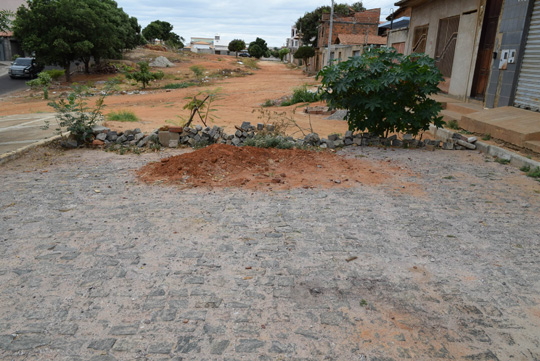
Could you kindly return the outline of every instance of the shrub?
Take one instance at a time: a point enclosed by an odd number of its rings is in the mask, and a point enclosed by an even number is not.
[[[139,72],[130,73],[126,74],[126,78],[134,80],[139,83],[140,82],[143,86],[144,90],[148,84],[153,80],[158,80],[164,78],[164,72],[160,71],[153,73],[149,71],[149,66],[148,62],[141,62],[137,63],[139,67]]]
[[[85,99],[88,89],[82,85],[72,84],[72,92],[64,99],[57,100],[48,103],[48,105],[54,108],[56,112],[56,119],[58,124],[58,128],[56,128],[57,134],[63,135],[63,130],[69,131],[71,135],[76,139],[78,144],[82,144],[90,142],[93,137],[93,132],[92,128],[98,121],[102,119],[102,115],[101,111],[104,106],[104,99],[110,92],[112,85],[108,83],[105,89],[97,99],[94,107],[88,107]],[[47,123],[44,128],[48,128],[49,124]]]
[[[534,170],[530,170],[527,174],[527,176],[537,179],[540,178],[540,167],[536,167]]]
[[[107,115],[107,119],[112,121],[127,122],[135,122],[139,120],[139,119],[133,112],[124,110],[121,110],[117,112],[112,112]]]
[[[361,56],[351,58],[347,61],[325,67],[318,73],[317,78],[322,78],[323,92],[322,96],[331,108],[348,109],[347,118],[350,131],[367,131],[379,136],[387,136],[392,132],[405,132],[416,136],[420,131],[429,129],[431,123],[440,128],[444,123],[438,114],[442,109],[442,105],[428,96],[439,92],[438,85],[443,78],[440,72],[435,66],[434,60],[423,54],[413,54],[406,56],[398,53],[392,48],[366,48]]]
[[[65,71],[64,69],[53,69],[44,71],[46,73],[50,76],[53,81],[58,81],[58,79],[64,75]]]
[[[258,65],[256,60],[249,58],[244,58],[242,61],[245,67],[252,69],[260,69],[260,67]]]
[[[44,72],[40,72],[37,78],[27,82],[25,83],[33,89],[37,89],[42,88],[43,92],[44,99],[48,100],[48,89],[52,80],[50,75],[48,73]]]
[[[308,89],[306,84],[301,86],[293,89],[293,94],[290,100],[285,101],[281,103],[281,106],[287,106],[299,103],[309,103],[318,101],[321,99],[319,93],[311,91]]]
[[[459,130],[459,126],[457,120],[451,120],[447,122],[447,125],[449,129],[458,130]]]
[[[167,84],[162,88],[167,89],[177,89],[186,88],[195,85],[194,83],[188,82],[184,82],[180,83],[173,83]]]
[[[287,55],[290,51],[291,50],[287,48],[283,48],[278,51],[278,55],[281,61],[283,61],[283,60],[286,54]]]

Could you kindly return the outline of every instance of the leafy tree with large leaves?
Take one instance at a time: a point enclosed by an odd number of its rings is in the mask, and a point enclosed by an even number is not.
[[[244,40],[239,39],[235,39],[231,41],[228,46],[228,50],[236,53],[236,57],[238,57],[238,53],[246,48],[246,44]]]
[[[318,27],[322,18],[322,13],[331,13],[331,7],[327,5],[316,8],[314,11],[308,12],[298,19],[295,25],[300,33],[303,44],[316,47],[318,40]],[[356,2],[351,5],[345,4],[338,4],[334,5],[334,14],[341,16],[349,16],[356,12],[366,10],[361,2]]]
[[[415,135],[421,131],[429,129],[431,123],[440,128],[444,123],[438,114],[442,109],[441,104],[429,97],[439,92],[438,84],[443,78],[433,59],[424,54],[412,54],[408,56],[399,53],[393,48],[366,48],[363,55],[323,68],[316,77],[322,79],[322,98],[327,101],[330,107],[349,110],[346,117],[350,131],[367,131],[374,134],[387,137],[391,132],[404,132]]]
[[[248,50],[249,54],[259,59],[264,56],[269,56],[270,54],[266,41],[264,39],[257,37],[255,41],[251,42],[248,48]]]

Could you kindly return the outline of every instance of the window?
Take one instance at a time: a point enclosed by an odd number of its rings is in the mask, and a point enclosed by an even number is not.
[[[439,24],[439,28],[437,38],[437,44],[435,56],[436,65],[440,69],[443,76],[447,77],[451,76],[456,44],[460,19],[459,15],[458,16],[440,19]]]
[[[360,52],[360,50],[355,50],[357,51],[353,51],[353,57],[356,57],[361,55]]]

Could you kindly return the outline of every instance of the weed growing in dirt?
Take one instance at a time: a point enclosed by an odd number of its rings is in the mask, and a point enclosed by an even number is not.
[[[530,170],[527,174],[527,176],[537,179],[540,179],[540,167],[536,167],[534,170]]]
[[[510,163],[510,160],[509,159],[501,158],[496,158],[495,161],[496,162],[500,164],[505,165]]]
[[[180,89],[189,87],[195,85],[195,83],[189,82],[184,82],[180,83],[173,83],[167,84],[162,88],[165,89]]]
[[[490,133],[486,133],[488,134],[483,135],[482,140],[486,141],[491,140],[492,137],[491,137]]]
[[[269,99],[267,99],[262,105],[262,107],[271,107],[275,105],[274,101]]]
[[[446,123],[448,128],[455,130],[459,130],[459,126],[457,121],[455,120],[451,120]]]
[[[219,117],[212,114],[218,110],[212,107],[212,105],[216,100],[221,99],[221,88],[215,88],[217,89],[200,91],[194,96],[190,96],[183,98],[190,101],[182,108],[192,111],[191,112],[190,118],[186,120],[180,117],[184,122],[185,126],[189,127],[194,119],[195,114],[198,114],[201,121],[206,126],[209,121],[212,122]]]
[[[309,117],[309,128],[302,128],[293,117],[288,115],[287,112],[281,112],[271,111],[260,107],[259,109],[253,110],[252,113],[258,112],[259,114],[257,118],[263,121],[264,126],[264,130],[258,134],[284,135],[287,134],[293,136],[299,133],[305,136],[309,133],[314,133],[311,123],[311,119]],[[273,130],[268,131],[268,125],[273,125]],[[290,129],[296,129],[293,131]],[[293,112],[294,115],[295,110]]]
[[[318,101],[321,99],[319,94],[308,89],[307,85],[305,84],[301,86],[293,89],[293,94],[290,100],[287,100],[282,103],[281,106],[288,106],[299,103],[309,103]]]
[[[258,65],[256,60],[249,58],[244,58],[242,61],[243,64],[248,68],[256,70],[256,69],[260,69],[259,65]]]
[[[51,76],[48,73],[44,72],[40,72],[37,78],[26,82],[26,84],[35,90],[36,89],[42,88],[43,92],[43,97],[46,101],[48,99],[49,89],[50,83],[51,85],[52,80]]]
[[[280,135],[264,134],[257,134],[255,137],[246,139],[244,142],[244,146],[250,146],[262,148],[292,149],[295,145],[294,142]]]
[[[527,173],[530,171],[530,166],[528,165],[524,166],[523,165],[520,169],[520,171]]]
[[[112,112],[107,115],[107,119],[112,121],[127,122],[134,122],[139,121],[139,119],[133,112],[125,110],[121,110],[117,112]]]
[[[203,66],[198,65],[194,65],[189,68],[194,74],[196,78],[196,79],[200,81],[203,78],[205,69]]]
[[[53,81],[57,81],[65,74],[65,70],[63,69],[53,69],[49,70],[45,70],[44,72],[48,74],[50,76]]]

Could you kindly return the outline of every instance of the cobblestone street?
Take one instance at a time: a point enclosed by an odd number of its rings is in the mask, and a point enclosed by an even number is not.
[[[124,155],[81,149],[39,159],[23,158],[0,167],[0,360],[228,360],[352,360],[378,361],[407,360],[540,360],[540,184],[511,166],[502,165],[477,152],[362,148],[348,148],[343,153],[375,161],[386,161],[404,170],[394,177],[411,185],[399,190],[388,185],[335,189],[304,189],[274,192],[255,192],[239,189],[211,190],[140,184],[133,172],[149,161],[159,159],[160,154]]]

